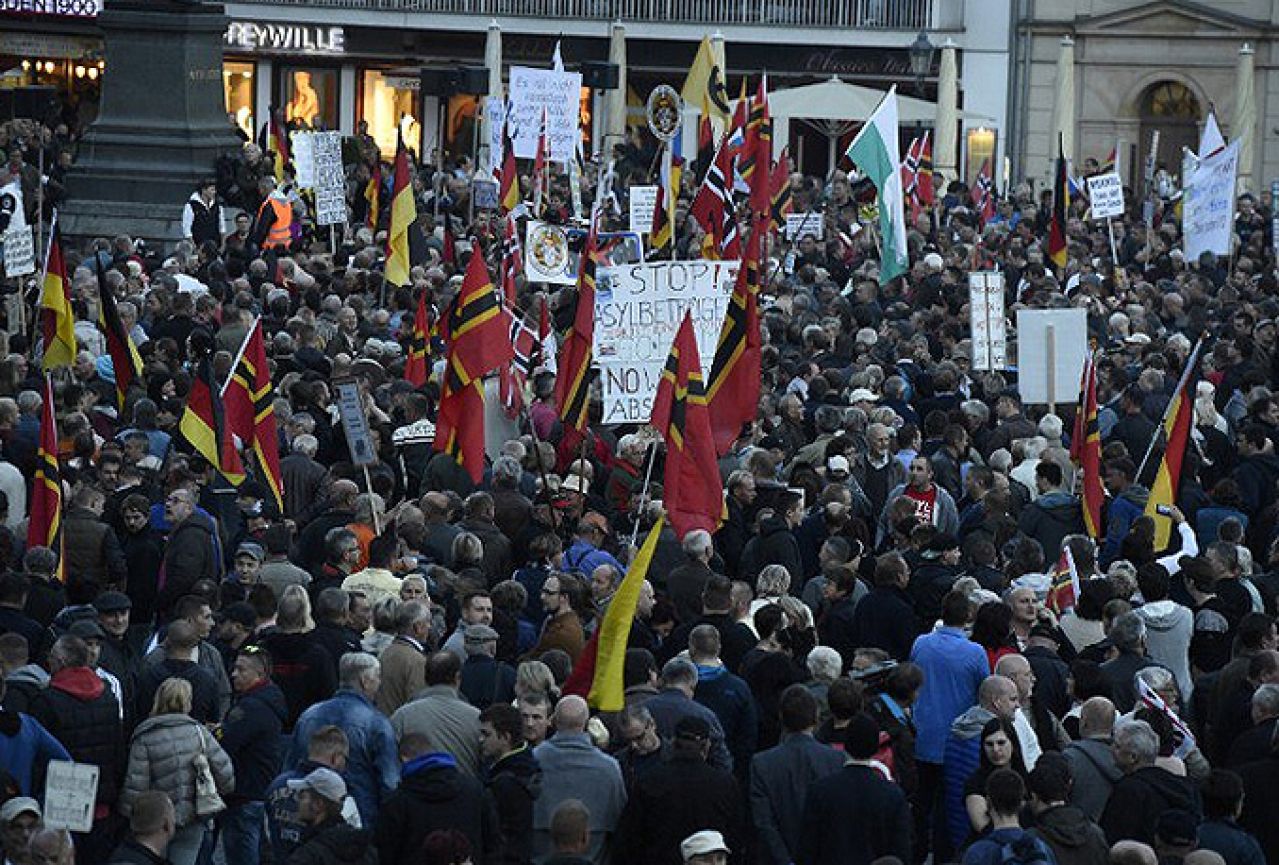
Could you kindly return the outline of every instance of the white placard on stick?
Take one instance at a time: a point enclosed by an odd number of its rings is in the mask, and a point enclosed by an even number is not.
[[[1188,262],[1195,262],[1204,251],[1224,256],[1230,254],[1234,225],[1236,177],[1239,153],[1239,142],[1235,141],[1224,149],[1202,160],[1184,191],[1184,215],[1185,257]]]
[[[47,770],[43,820],[46,827],[66,829],[75,832],[86,833],[92,831],[94,811],[100,771],[97,765],[54,760],[48,763]]]
[[[510,126],[516,155],[520,158],[534,158],[545,112],[552,161],[563,163],[571,159],[578,140],[581,92],[581,74],[577,72],[559,72],[552,70],[513,66],[510,70]]]
[[[657,199],[658,186],[632,186],[629,190],[629,225],[632,232],[647,235],[652,229]]]
[[[1092,218],[1104,219],[1122,215],[1125,208],[1122,182],[1117,172],[1113,172],[1089,177],[1087,181]]]
[[[786,214],[785,233],[788,240],[795,241],[807,234],[813,235],[818,241],[824,237],[824,223],[823,214],[819,212],[796,213]]]
[[[1051,310],[1019,310],[1017,317],[1017,357],[1018,389],[1025,404],[1067,404],[1077,401],[1088,342],[1086,310],[1081,309],[1055,309]]]
[[[343,224],[347,219],[345,176],[341,154],[341,134],[337,132],[313,133],[315,179],[314,188],[316,204],[316,221],[318,225]]]
[[[484,178],[475,178],[472,183],[472,195],[474,207],[479,209],[497,210],[499,203],[499,185],[497,181]]]
[[[375,464],[378,458],[373,446],[361,393],[359,380],[351,378],[332,382],[336,392],[340,419],[344,430],[353,464],[357,466],[366,466]]]
[[[971,368],[976,371],[1004,370],[1006,366],[1006,330],[1004,284],[1003,275],[997,271],[971,273],[969,277],[970,289]]]
[[[316,184],[316,172],[314,151],[315,133],[310,131],[294,131],[290,137],[290,148],[297,184],[303,188],[314,188]]]
[[[644,423],[649,419],[657,387],[673,341],[686,310],[691,311],[704,376],[709,370],[740,262],[693,260],[670,262],[653,262],[601,268],[597,271],[594,346],[595,360],[601,371],[605,424]]]
[[[3,235],[4,270],[6,276],[11,278],[35,273],[36,267],[33,231],[32,226],[21,226],[15,228],[11,226]]]

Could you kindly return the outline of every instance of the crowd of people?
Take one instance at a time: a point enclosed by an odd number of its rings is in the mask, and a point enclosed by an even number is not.
[[[759,413],[720,461],[726,511],[717,532],[661,530],[630,628],[621,712],[596,712],[571,681],[662,502],[659,437],[643,427],[604,427],[596,393],[584,448],[564,451],[553,370],[533,373],[515,434],[494,451],[478,484],[433,442],[439,375],[420,388],[403,379],[418,295],[438,313],[458,290],[470,256],[501,260],[498,220],[471,207],[469,166],[418,167],[413,185],[424,239],[407,287],[382,284],[388,186],[369,197],[369,177],[391,175],[370,139],[357,135],[348,174],[353,231],[332,240],[309,225],[307,199],[254,143],[191,195],[181,241],[166,259],[122,235],[67,249],[80,354],[53,382],[62,484],[61,552],[26,542],[44,406],[44,379],[30,339],[11,324],[0,368],[0,848],[13,865],[129,863],[524,865],[856,865],[860,863],[1279,863],[1279,694],[1279,454],[1279,305],[1267,198],[1239,197],[1234,255],[1186,260],[1175,207],[1160,201],[1150,224],[1134,213],[1108,230],[1074,203],[1065,271],[1044,265],[1050,202],[1015,184],[983,225],[962,182],[950,183],[910,227],[910,273],[881,286],[874,230],[855,230],[865,207],[847,173],[790,179],[795,210],[824,213],[824,236],[772,241],[760,300],[763,350]],[[1100,537],[1088,537],[1070,448],[1075,409],[1023,405],[1015,370],[975,371],[968,327],[969,272],[1000,270],[1009,308],[1084,308],[1095,349],[1106,503]],[[284,493],[278,503],[259,470],[235,488],[177,430],[198,360],[224,381],[251,326],[260,318],[271,366]],[[1158,550],[1146,502],[1162,448],[1157,428],[1201,334],[1191,440],[1182,464],[1171,548]],[[98,767],[91,831],[71,833],[43,821],[48,763],[61,759]],[[145,366],[121,404],[99,322],[100,291],[108,289]],[[377,459],[366,471],[352,463],[331,382],[358,378]],[[519,279],[518,309],[562,334],[574,319],[577,291]],[[1074,606],[1056,614],[1045,601],[1064,548],[1080,578]],[[678,254],[695,257],[702,238],[687,212],[696,173],[688,171],[677,215]],[[547,204],[551,220],[574,219],[566,180],[557,178]],[[623,159],[611,188],[624,213],[631,173]],[[590,168],[581,186],[588,208],[596,185]]]

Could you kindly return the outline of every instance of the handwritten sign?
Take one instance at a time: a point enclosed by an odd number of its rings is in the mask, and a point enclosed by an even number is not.
[[[1006,329],[1004,288],[1003,275],[998,272],[976,272],[970,274],[970,321],[972,345],[971,368],[975,370],[1004,370],[1006,366]]]
[[[1203,252],[1211,252],[1220,255],[1229,255],[1234,225],[1234,199],[1240,142],[1236,141],[1221,151],[1202,160],[1185,190],[1184,207],[1185,254],[1188,261],[1196,261]]]
[[[794,241],[810,234],[820,241],[823,237],[824,229],[823,215],[819,212],[808,212],[796,214],[786,214],[785,233],[787,239]]]
[[[345,433],[353,464],[357,466],[374,465],[378,459],[372,443],[359,383],[355,378],[332,382],[337,394],[337,403],[340,419]]]
[[[670,262],[653,262],[602,268],[597,272],[594,343],[594,355],[601,372],[605,424],[647,423],[660,378],[674,337],[686,311],[690,311],[704,371],[708,373],[740,262],[694,260]]]
[[[1122,181],[1116,172],[1089,177],[1087,181],[1092,217],[1096,219],[1105,219],[1122,215],[1124,211],[1124,199]]]
[[[316,205],[316,221],[318,225],[344,224],[347,218],[345,177],[341,154],[341,132],[320,132],[313,133],[314,165],[315,172],[314,185]]]
[[[11,278],[35,273],[36,268],[34,240],[32,226],[20,226],[15,228],[11,225],[3,236],[4,271],[6,276]]]
[[[652,229],[657,199],[658,186],[631,186],[629,192],[629,225],[632,232],[647,235]]]
[[[290,149],[295,171],[295,176],[299,186],[305,188],[314,188],[316,181],[314,150],[314,132],[304,131],[296,131],[291,134],[290,141]]]
[[[516,157],[534,159],[545,112],[552,161],[564,163],[572,158],[578,140],[581,91],[581,73],[568,72],[513,66],[510,70],[510,133],[513,140]]]
[[[74,832],[90,832],[93,827],[93,816],[100,771],[97,765],[64,761],[49,761],[47,769],[43,819],[46,827],[67,829]]]
[[[474,207],[480,209],[496,210],[498,207],[499,185],[496,181],[483,178],[475,178],[472,183],[472,196]]]

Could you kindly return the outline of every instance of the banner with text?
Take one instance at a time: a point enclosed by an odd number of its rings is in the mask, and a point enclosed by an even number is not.
[[[581,74],[577,72],[559,72],[552,70],[513,66],[510,70],[510,132],[517,158],[534,159],[545,110],[552,161],[563,163],[572,158],[578,138],[581,91]]]
[[[686,310],[690,310],[705,377],[708,373],[740,264],[735,261],[696,261],[654,262],[602,268],[597,273],[594,356],[600,370],[604,405],[603,420],[604,424],[647,423],[666,359]]]
[[[1236,175],[1238,166],[1239,142],[1236,141],[1214,155],[1202,160],[1184,191],[1184,217],[1185,255],[1188,262],[1196,261],[1203,252],[1212,252],[1218,255],[1229,255],[1234,225]]]
[[[1092,215],[1093,219],[1104,219],[1122,215],[1124,211],[1124,199],[1122,182],[1117,172],[1112,172],[1087,178],[1087,184]]]
[[[315,177],[314,190],[316,206],[316,221],[318,225],[341,224],[347,221],[345,178],[341,153],[341,132],[318,132],[313,134],[313,148]]]

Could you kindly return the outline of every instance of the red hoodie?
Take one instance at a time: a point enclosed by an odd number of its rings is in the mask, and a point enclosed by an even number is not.
[[[101,696],[105,689],[105,683],[90,667],[70,667],[61,669],[51,677],[49,687],[59,690],[85,702],[91,701]]]

